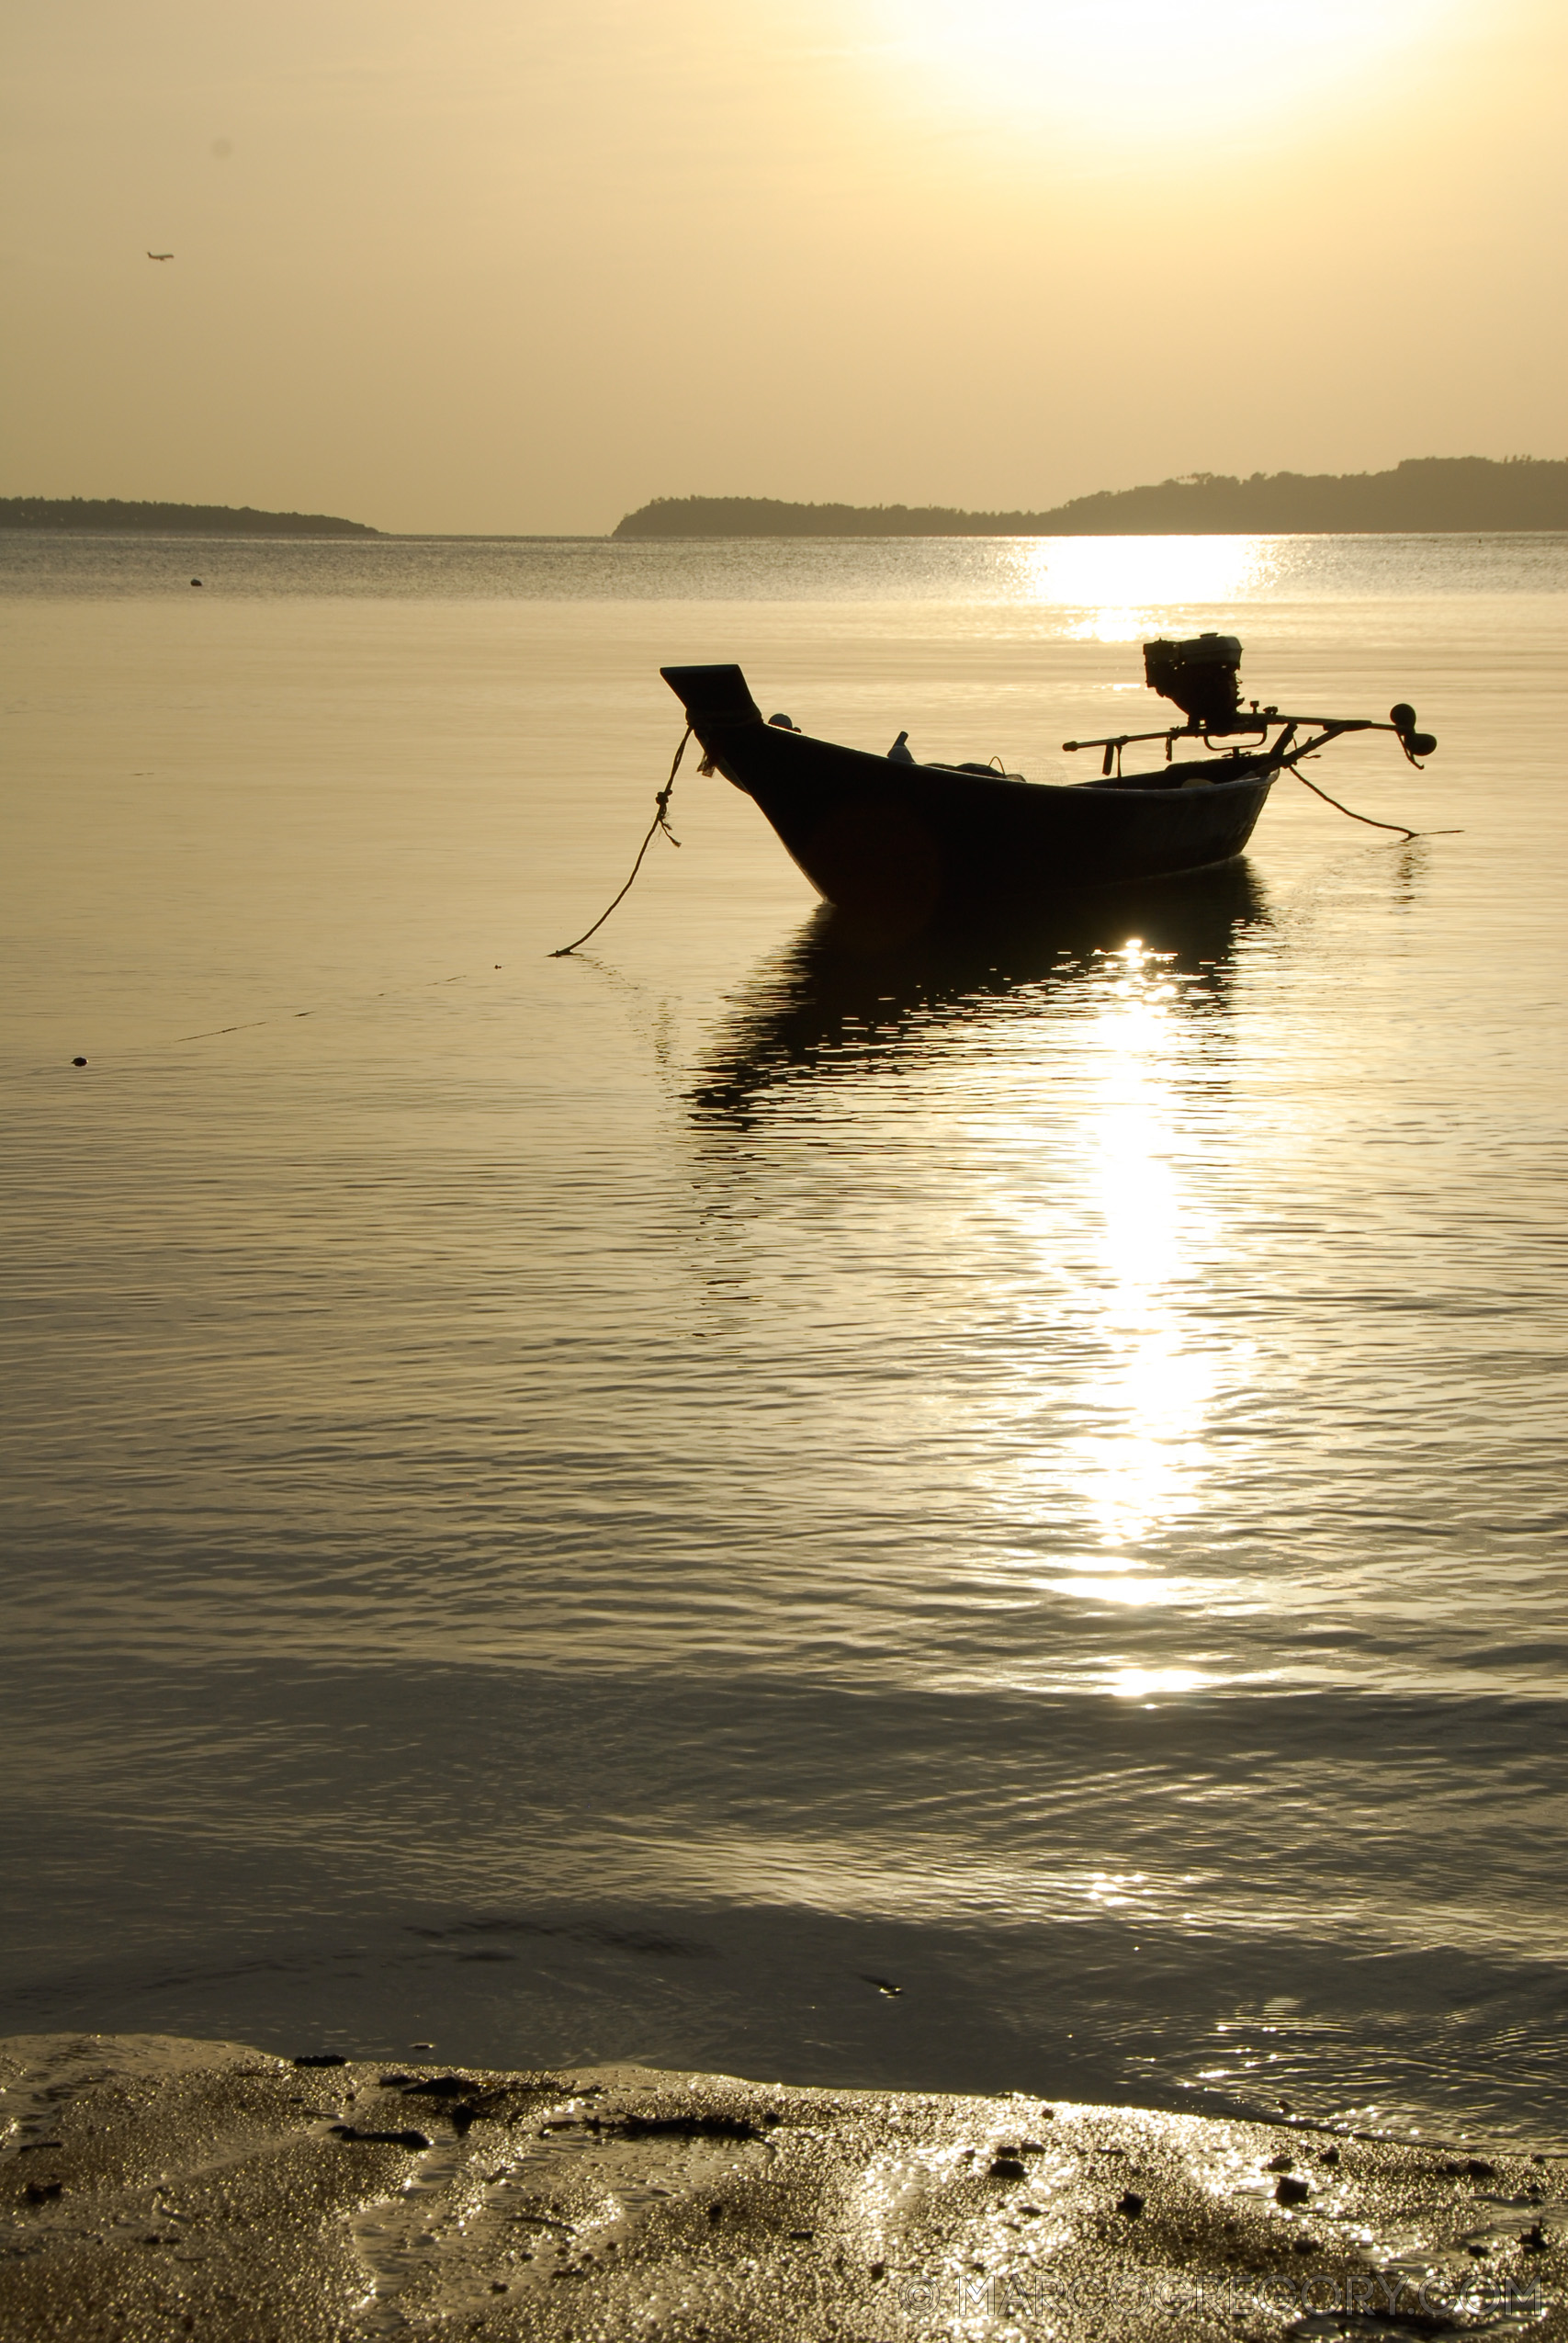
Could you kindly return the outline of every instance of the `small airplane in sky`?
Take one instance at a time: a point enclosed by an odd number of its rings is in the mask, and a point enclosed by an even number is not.
[[[155,253],[148,251],[146,255],[150,260],[158,261],[171,261],[175,256],[173,253]]]

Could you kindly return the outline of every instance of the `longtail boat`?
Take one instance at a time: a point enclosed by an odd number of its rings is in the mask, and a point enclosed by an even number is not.
[[[805,876],[829,903],[907,934],[944,914],[1020,907],[1088,889],[1193,871],[1229,861],[1244,852],[1274,782],[1338,738],[1363,731],[1390,731],[1413,763],[1436,748],[1433,737],[1416,730],[1414,708],[1399,703],[1385,721],[1293,715],[1239,700],[1240,641],[1211,633],[1190,640],[1145,645],[1145,682],[1181,710],[1185,722],[1161,730],[1064,742],[1066,751],[1101,750],[1100,775],[1080,785],[1035,784],[990,764],[916,762],[903,734],[883,756],[814,738],[781,713],[764,719],[739,664],[665,666],[660,673],[683,704],[705,764],[753,798]],[[1122,770],[1125,751],[1160,742],[1164,756],[1149,769]]]

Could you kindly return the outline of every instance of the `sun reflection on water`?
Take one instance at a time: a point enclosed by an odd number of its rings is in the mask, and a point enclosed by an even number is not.
[[[1192,1501],[1204,1460],[1202,1435],[1211,1380],[1203,1363],[1189,1352],[1172,1291],[1183,1270],[1183,1223],[1190,1205],[1176,1163],[1171,1063],[1181,1045],[1173,1016],[1175,989],[1164,979],[1161,960],[1134,937],[1117,957],[1122,965],[1099,1021],[1100,1074],[1098,1098],[1085,1120],[1102,1236],[1093,1310],[1099,1327],[1100,1361],[1086,1396],[1104,1428],[1086,1442],[1082,1495],[1103,1547],[1120,1549],[1142,1542]]]
[[[1167,956],[1133,937],[1097,963],[1083,1086],[1071,1104],[1068,1142],[1081,1172],[1086,1213],[1063,1221],[1057,1188],[1048,1181],[1013,1227],[1034,1259],[1037,1287],[1052,1294],[1043,1347],[1021,1342],[1010,1406],[1019,1436],[1008,1445],[1012,1467],[994,1486],[992,1500],[1020,1521],[1033,1587],[1051,1603],[1093,1605],[1122,1613],[1204,1612],[1208,1590],[1188,1571],[1168,1576],[1160,1558],[1172,1531],[1199,1509],[1213,1463],[1207,1428],[1224,1364],[1194,1337],[1188,1299],[1197,1262],[1210,1250],[1209,1215],[1185,1115],[1196,1029]],[[1096,1670],[1104,1689],[1124,1699],[1182,1693],[1209,1679],[1196,1665],[1142,1670],[1111,1646]],[[1064,1345],[1075,1361],[1069,1424],[1057,1408],[1041,1415],[1039,1383],[1061,1377]]]
[[[1078,1574],[1049,1580],[1053,1591],[1131,1610],[1177,1607],[1192,1600],[1191,1582],[1173,1579],[1133,1565],[1124,1565],[1117,1571],[1093,1575]]]
[[[1135,641],[1165,622],[1171,609],[1228,604],[1266,593],[1275,584],[1280,566],[1279,539],[1257,536],[1159,536],[1018,540],[1013,549],[1011,596],[1020,603],[1078,610],[1082,614],[1064,630],[1070,639],[1111,642]]]
[[[1117,1670],[1110,1681],[1109,1689],[1117,1698],[1145,1700],[1162,1694],[1168,1695],[1190,1692],[1213,1680],[1199,1670],[1179,1667],[1154,1669],[1126,1667]]]

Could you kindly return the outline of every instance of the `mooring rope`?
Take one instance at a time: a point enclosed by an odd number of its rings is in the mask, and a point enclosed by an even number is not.
[[[657,794],[655,817],[645,838],[626,883],[594,924],[573,943],[548,956],[556,958],[571,955],[598,930],[631,889],[656,831],[661,829],[673,845],[681,845],[666,819],[674,782],[694,728],[688,724],[675,753],[666,784]],[[345,1006],[342,998],[320,1007],[299,1011],[281,1010],[260,1019],[235,1021],[149,1044],[131,1045],[132,1050],[174,1047],[330,1013]],[[415,990],[468,982],[472,971],[464,971],[413,986]],[[53,1064],[27,1070],[39,1078],[59,1070]],[[77,1068],[85,1068],[91,1061],[84,1055],[76,1055],[71,1062]],[[365,1006],[367,996],[356,996],[351,1005]],[[369,997],[378,1001],[389,997],[385,990]],[[493,963],[492,968],[499,973],[502,963]]]
[[[655,817],[642,843],[627,880],[598,920],[572,943],[551,953],[548,957],[569,956],[596,933],[631,889],[655,833],[661,830],[672,844],[679,848],[681,843],[669,825],[667,812],[676,776],[687,743],[692,736],[693,727],[689,721],[677,748],[666,784],[657,794]]]
[[[1350,818],[1363,823],[1397,832],[1407,842],[1428,836],[1464,834],[1461,829],[1422,832],[1395,823],[1378,821],[1374,818],[1362,815],[1345,806],[1312,781],[1296,766],[1292,766],[1294,777],[1325,802]]]

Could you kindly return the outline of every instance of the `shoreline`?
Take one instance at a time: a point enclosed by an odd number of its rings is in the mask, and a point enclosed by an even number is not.
[[[930,2337],[1179,2337],[1331,2334],[1345,2317],[1397,2332],[1483,2332],[1512,2318],[1547,2343],[1568,2334],[1568,2158],[1414,2145],[1288,2120],[1271,2123],[1001,2097],[807,2088],[622,2066],[449,2071],[423,2056],[404,2067],[160,2035],[55,2033],[0,2039],[0,2110],[10,2233],[0,2264],[0,2330],[10,2343],[152,2343],[192,2333],[211,2343],[328,2343],[377,2335],[663,2343]]]
[[[1252,529],[1213,527],[1038,532],[939,532],[927,535],[867,532],[697,533],[618,537],[615,532],[530,534],[375,532],[372,536],[225,530],[29,527],[0,523],[0,540],[23,538],[49,541],[364,546],[436,545],[584,545],[642,549],[686,545],[732,546],[1063,543],[1206,538],[1325,539],[1393,541],[1432,538],[1562,539],[1568,530],[1562,526],[1419,528]]]

